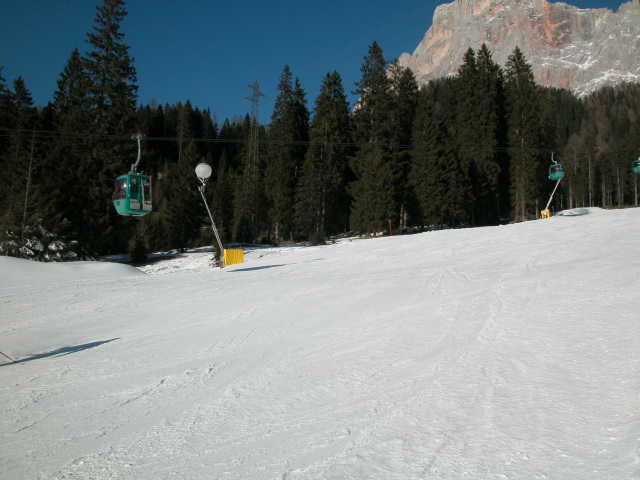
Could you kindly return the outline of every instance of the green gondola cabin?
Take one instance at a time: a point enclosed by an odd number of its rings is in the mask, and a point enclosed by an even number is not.
[[[632,172],[635,173],[640,174],[640,157],[632,162]]]
[[[152,212],[152,183],[151,176],[135,173],[129,173],[117,177],[114,183],[114,192],[112,196],[113,204],[118,214],[125,216],[142,216]]]
[[[548,178],[553,181],[562,180],[565,176],[565,172],[563,167],[562,164],[558,163],[553,163],[549,168],[549,174]]]

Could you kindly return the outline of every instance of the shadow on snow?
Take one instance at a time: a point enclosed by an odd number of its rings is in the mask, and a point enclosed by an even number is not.
[[[282,267],[287,265],[285,264],[275,264],[273,265],[259,266],[253,267],[249,267],[231,270],[229,271],[232,272],[242,272],[259,270],[273,268]]]
[[[96,347],[119,339],[119,337],[107,340],[88,343],[79,345],[63,347],[58,349],[43,353],[31,355],[22,359],[0,364],[0,367],[3,366],[18,364],[49,357],[63,356]]]

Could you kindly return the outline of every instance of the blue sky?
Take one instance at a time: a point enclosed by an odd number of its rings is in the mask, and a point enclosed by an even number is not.
[[[398,2],[375,0],[318,1],[306,0],[246,0],[242,2],[211,0],[191,0],[180,3],[173,0],[128,0],[127,6],[129,14],[121,27],[138,71],[139,103],[146,104],[153,98],[161,104],[189,100],[197,107],[210,109],[220,123],[225,118],[248,113],[251,105],[244,99],[249,93],[248,84],[258,80],[266,96],[261,107],[261,122],[269,121],[279,75],[284,65],[289,64],[307,92],[308,103],[311,110],[325,72],[336,70],[342,75],[346,91],[350,93],[360,75],[360,66],[370,44],[374,39],[380,43],[388,59],[397,58],[403,51],[412,52],[431,24],[433,12],[439,1],[409,0]],[[60,73],[74,47],[86,52],[86,33],[91,29],[100,0],[67,0],[59,2],[48,0],[5,0],[2,10],[3,28],[0,32],[0,66],[4,66],[4,75],[10,83],[19,75],[25,79],[37,105],[44,105],[51,99]],[[614,0],[577,0],[569,3],[585,8],[607,7],[616,9],[621,2]]]

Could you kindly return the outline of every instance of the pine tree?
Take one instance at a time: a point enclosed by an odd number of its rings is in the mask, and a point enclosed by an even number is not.
[[[324,241],[326,236],[344,230],[348,220],[348,199],[346,193],[346,186],[349,149],[344,145],[351,141],[349,111],[348,103],[343,89],[341,76],[336,72],[326,74],[315,104],[315,113],[310,130],[310,145],[306,154],[296,196],[296,224],[298,233],[318,243]]]
[[[285,65],[281,74],[278,86],[278,95],[276,99],[271,119],[271,124],[268,132],[267,159],[265,174],[265,193],[269,203],[269,217],[273,225],[273,237],[276,242],[280,241],[281,230],[284,231],[287,227],[284,223],[288,218],[288,208],[291,204],[290,200],[291,188],[291,171],[294,167],[291,155],[292,128],[291,107],[293,100],[292,74],[289,66]]]
[[[356,179],[349,188],[353,198],[351,209],[351,225],[363,233],[374,233],[386,227],[396,216],[394,171],[391,164],[392,158],[390,151],[392,139],[391,116],[392,108],[391,85],[386,71],[387,63],[377,42],[372,43],[361,67],[362,77],[356,84],[357,89],[353,92],[359,97],[353,117],[355,138],[360,150],[352,160],[352,167]],[[376,190],[380,188],[389,189],[384,191]],[[374,206],[374,210],[368,209]]]
[[[185,146],[180,159],[169,171],[167,190],[167,210],[165,214],[165,221],[168,227],[172,247],[182,250],[192,245],[193,241],[199,236],[199,230],[203,223],[203,218],[206,214],[197,190],[197,186],[194,173],[194,169],[198,162],[198,155],[195,143],[189,139]]]
[[[218,132],[217,126],[213,117],[211,110],[208,108],[200,111],[201,123],[201,138],[212,139],[217,138]],[[201,156],[209,163],[215,167],[214,157],[217,161],[218,156],[218,146],[211,142],[201,142]]]
[[[236,170],[240,168],[241,164],[240,154],[242,149],[242,144],[237,141],[244,138],[244,133],[241,125],[233,124],[233,125],[226,119],[219,131],[218,138],[221,142],[218,158],[222,158],[223,153],[226,157],[226,165],[233,170]],[[249,128],[250,123],[247,121],[247,127]]]
[[[264,168],[262,140],[265,136],[264,132],[255,119],[245,116],[244,126],[241,130],[241,135],[246,139],[243,149],[236,155],[240,160],[240,171],[236,178],[234,191],[233,218],[233,237],[236,241],[245,242],[253,242],[262,240],[261,236],[264,225],[268,223],[266,216],[266,205],[264,186]]]
[[[482,122],[482,113],[479,107],[478,90],[479,78],[475,52],[470,47],[465,54],[455,82],[457,93],[455,105],[454,129],[457,142],[457,161],[458,177],[461,188],[460,194],[464,196],[465,209],[467,213],[467,221],[474,223],[473,215],[475,203],[474,186],[478,184],[475,160],[482,140],[478,141],[477,134]]]
[[[129,47],[123,42],[124,36],[119,27],[127,14],[124,0],[104,0],[102,5],[98,7],[93,31],[88,34],[88,39],[91,49],[87,55],[85,64],[90,82],[90,106],[93,116],[92,126],[95,134],[126,136],[136,133],[135,120],[135,108],[137,96],[136,73],[133,60],[129,55]],[[108,138],[102,138],[94,143],[90,163],[95,175],[86,182],[89,198],[86,230],[89,243],[102,251],[124,250],[132,229],[126,226],[131,224],[116,214],[109,200],[113,182],[116,176],[123,173],[132,162],[136,154],[135,141],[116,142]]]
[[[387,229],[389,221],[393,218],[395,211],[393,197],[393,174],[388,157],[379,146],[366,146],[359,151],[355,159],[357,180],[350,185],[350,191],[353,197],[351,216],[351,226],[362,234],[376,234]]]
[[[292,81],[292,74],[289,67],[285,65],[278,86],[278,94],[272,116],[272,120],[268,135],[267,162],[265,173],[265,191],[269,204],[269,215],[272,225],[273,240],[277,242],[283,239],[292,239],[293,227],[295,192],[297,178],[300,173],[306,149],[305,143],[308,138],[308,114],[304,92],[298,80]]]
[[[4,155],[7,151],[9,147],[9,137],[5,136],[8,130],[13,128],[12,113],[12,93],[8,88],[3,73],[4,67],[0,66],[0,129],[2,129],[0,132],[0,167]]]
[[[236,182],[235,173],[229,166],[226,150],[222,155],[218,162],[214,183],[211,190],[211,208],[214,213],[217,227],[224,243],[232,237],[233,220],[234,208],[233,210],[234,200],[234,186]]]
[[[42,193],[39,197],[41,211],[45,227],[56,234],[67,235],[76,238],[81,237],[88,220],[85,215],[89,201],[86,188],[80,187],[97,172],[90,170],[90,165],[86,159],[90,158],[91,142],[81,134],[90,135],[91,115],[89,108],[89,82],[79,51],[74,49],[58,81],[52,105],[53,115],[53,128],[61,133],[54,140],[44,159],[47,175],[42,176]],[[69,185],[79,186],[69,189]]]
[[[13,104],[15,115],[15,126],[16,130],[27,130],[34,127],[37,116],[36,110],[33,106],[33,101],[31,93],[27,87],[23,78],[20,76],[15,79],[13,87]]]
[[[355,136],[357,143],[364,144],[389,145],[391,135],[390,120],[391,108],[390,81],[387,74],[387,63],[383,56],[383,52],[379,44],[375,40],[369,48],[368,55],[364,57],[361,69],[361,78],[356,84],[356,89],[353,93],[358,96],[354,116]]]
[[[4,170],[7,180],[7,187],[4,200],[5,204],[4,212],[1,222],[5,227],[18,233],[23,228],[25,210],[33,206],[33,196],[29,197],[33,187],[32,181],[35,176],[33,169],[35,133],[37,118],[37,113],[34,107],[31,93],[28,89],[22,77],[17,77],[14,82],[13,89],[10,99],[10,117],[13,124],[13,133],[10,139],[9,149],[5,157]]]
[[[199,230],[206,212],[201,204],[201,199],[198,192],[194,169],[199,161],[199,154],[193,138],[192,127],[192,105],[188,102],[184,105],[178,103],[178,161],[169,168],[165,183],[166,209],[163,213],[172,247],[182,250],[190,246],[199,235]]]
[[[414,189],[421,214],[423,224],[456,226],[466,222],[468,217],[464,185],[460,185],[465,179],[456,153],[457,145],[455,135],[455,110],[457,90],[454,79],[442,79],[431,82],[420,91],[413,134],[413,143],[412,154],[413,162],[410,174],[410,181]]]
[[[0,67],[0,171],[4,172],[8,177],[11,139],[9,135],[9,131],[14,128],[13,113],[13,97],[12,92],[7,88],[6,80],[2,74],[4,67]],[[11,184],[8,180],[0,183],[0,205],[4,206],[0,215],[0,239],[3,236],[7,229],[9,221],[11,216],[8,212],[9,197],[11,189]]]
[[[511,197],[514,219],[518,221],[526,220],[534,211],[536,203],[537,187],[536,182],[537,172],[540,167],[540,160],[538,154],[540,147],[540,115],[539,90],[535,83],[531,67],[526,61],[521,51],[516,47],[505,66],[505,88],[507,103],[508,136],[510,159]]]
[[[412,140],[412,133],[416,109],[418,93],[418,86],[413,72],[408,68],[403,68],[396,63],[390,68],[391,80],[391,90],[392,102],[391,123],[392,167],[394,174],[394,200],[399,210],[395,215],[399,220],[400,229],[404,231],[407,227],[409,212],[413,199],[410,195],[411,191],[408,178],[412,162],[409,147]]]
[[[93,32],[88,33],[88,41],[92,48],[86,60],[86,65],[91,82],[91,99],[95,114],[95,127],[99,132],[109,134],[130,134],[134,125],[137,94],[137,81],[136,72],[133,61],[128,52],[130,47],[123,43],[124,35],[119,29],[127,14],[124,0],[103,0],[103,5],[98,7]]]
[[[491,53],[484,43],[476,54],[470,49],[465,56],[465,61],[460,70],[458,86],[460,91],[457,115],[457,128],[460,142],[459,153],[462,169],[469,174],[470,189],[468,193],[472,223],[477,224],[497,223],[499,215],[498,185],[500,178],[501,170],[497,148],[500,136],[502,76],[500,67],[493,62]]]

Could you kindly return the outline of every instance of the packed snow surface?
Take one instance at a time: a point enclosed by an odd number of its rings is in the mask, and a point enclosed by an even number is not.
[[[0,256],[0,478],[5,479],[495,479],[640,479],[640,209],[609,211],[591,209],[544,220],[497,227],[437,231],[416,235],[345,241],[329,246],[252,249],[246,252],[246,263],[221,270],[211,268],[208,252],[194,252],[139,269],[115,263],[42,264]]]

